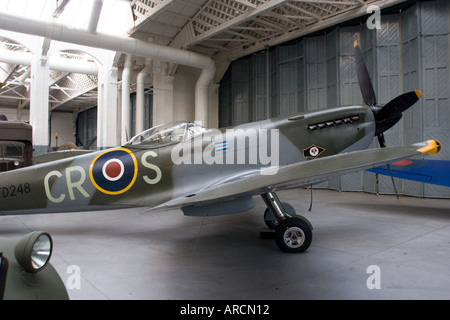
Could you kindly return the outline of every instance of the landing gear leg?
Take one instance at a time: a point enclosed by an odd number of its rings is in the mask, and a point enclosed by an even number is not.
[[[274,192],[270,192],[261,195],[268,208],[269,212],[271,211],[275,217],[277,225],[273,224],[275,231],[275,241],[280,250],[285,252],[296,253],[304,252],[310,246],[312,239],[312,225],[305,217],[287,212],[285,206]],[[291,212],[291,206],[286,205]],[[268,220],[266,216],[264,220]]]

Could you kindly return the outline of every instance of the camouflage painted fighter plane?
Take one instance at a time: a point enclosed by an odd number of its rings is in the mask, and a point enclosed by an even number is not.
[[[437,153],[441,146],[438,141],[432,140],[403,147],[385,148],[383,132],[399,121],[403,112],[417,102],[421,95],[418,91],[407,93],[396,98],[383,107],[377,105],[372,85],[359,47],[355,42],[355,52],[358,78],[366,106],[345,106],[275,118],[224,129],[206,129],[195,123],[179,122],[152,128],[134,137],[124,146],[37,165],[0,174],[0,214],[24,214],[108,209],[140,206],[162,209],[180,208],[186,215],[209,216],[248,211],[254,206],[253,196],[260,195],[267,206],[265,221],[275,229],[275,242],[283,252],[304,252],[312,242],[312,226],[306,218],[295,214],[291,206],[280,201],[276,194],[278,190],[307,186],[312,183],[326,180],[334,176],[374,167],[417,155]],[[372,141],[374,136],[378,137],[382,148],[366,150]]]

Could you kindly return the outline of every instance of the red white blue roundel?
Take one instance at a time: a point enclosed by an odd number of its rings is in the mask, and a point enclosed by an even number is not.
[[[92,161],[89,173],[91,181],[97,189],[106,194],[115,195],[123,193],[130,189],[136,180],[138,168],[136,159],[133,153],[127,149],[121,148],[119,149],[115,149],[104,152],[99,155]]]

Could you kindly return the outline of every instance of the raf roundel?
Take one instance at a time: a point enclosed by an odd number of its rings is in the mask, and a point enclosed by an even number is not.
[[[127,149],[119,148],[120,149],[115,149],[104,152],[97,156],[91,163],[89,173],[91,181],[98,190],[106,194],[115,195],[123,193],[131,188],[135,181],[137,176],[137,162],[133,153]]]
[[[123,162],[119,159],[110,159],[104,164],[102,169],[103,177],[110,181],[117,181],[123,176],[124,172],[124,166]]]

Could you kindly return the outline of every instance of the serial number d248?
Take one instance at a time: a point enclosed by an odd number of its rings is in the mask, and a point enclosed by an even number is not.
[[[13,185],[6,187],[1,187],[0,197],[4,199],[11,197],[15,197],[21,195],[27,194],[31,192],[31,188],[29,183],[24,183],[26,184]]]

